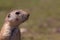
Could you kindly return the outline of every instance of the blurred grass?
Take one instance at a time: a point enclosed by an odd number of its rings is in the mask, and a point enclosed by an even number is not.
[[[4,19],[6,15],[10,10],[17,9],[26,9],[30,10],[28,9],[32,10],[30,12],[30,16],[29,20],[21,25],[20,27],[24,27],[28,29],[28,32],[27,33],[22,35],[22,40],[60,40],[60,34],[55,32],[59,29],[57,28],[60,28],[60,0],[0,0],[0,28],[2,26]]]

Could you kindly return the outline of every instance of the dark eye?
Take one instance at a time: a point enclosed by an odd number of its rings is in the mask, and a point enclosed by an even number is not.
[[[10,18],[10,14],[8,14],[8,18]]]
[[[18,15],[21,13],[19,12],[14,13],[17,15]]]

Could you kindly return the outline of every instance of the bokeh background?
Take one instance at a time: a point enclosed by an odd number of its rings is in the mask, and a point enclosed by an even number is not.
[[[4,19],[7,13],[9,13],[9,11],[16,9],[21,9],[25,10],[26,9],[30,10],[30,16],[29,20],[20,25],[20,27],[26,28],[27,30],[27,32],[23,33],[22,36],[22,40],[60,40],[60,0],[0,0],[0,30],[2,25],[3,25]]]

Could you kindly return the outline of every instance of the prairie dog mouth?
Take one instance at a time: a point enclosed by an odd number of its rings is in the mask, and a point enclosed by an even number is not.
[[[18,17],[17,19],[16,17],[16,21],[19,21]]]

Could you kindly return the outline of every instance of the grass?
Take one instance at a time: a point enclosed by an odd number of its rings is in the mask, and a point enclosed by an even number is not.
[[[21,25],[20,27],[24,27],[28,29],[28,32],[22,35],[22,40],[60,40],[59,36],[60,38],[60,34],[55,31],[59,30],[57,29],[60,28],[60,0],[0,0],[0,29],[2,25],[5,17],[7,13],[11,10],[16,9],[26,9],[30,10],[30,16],[29,20]]]

